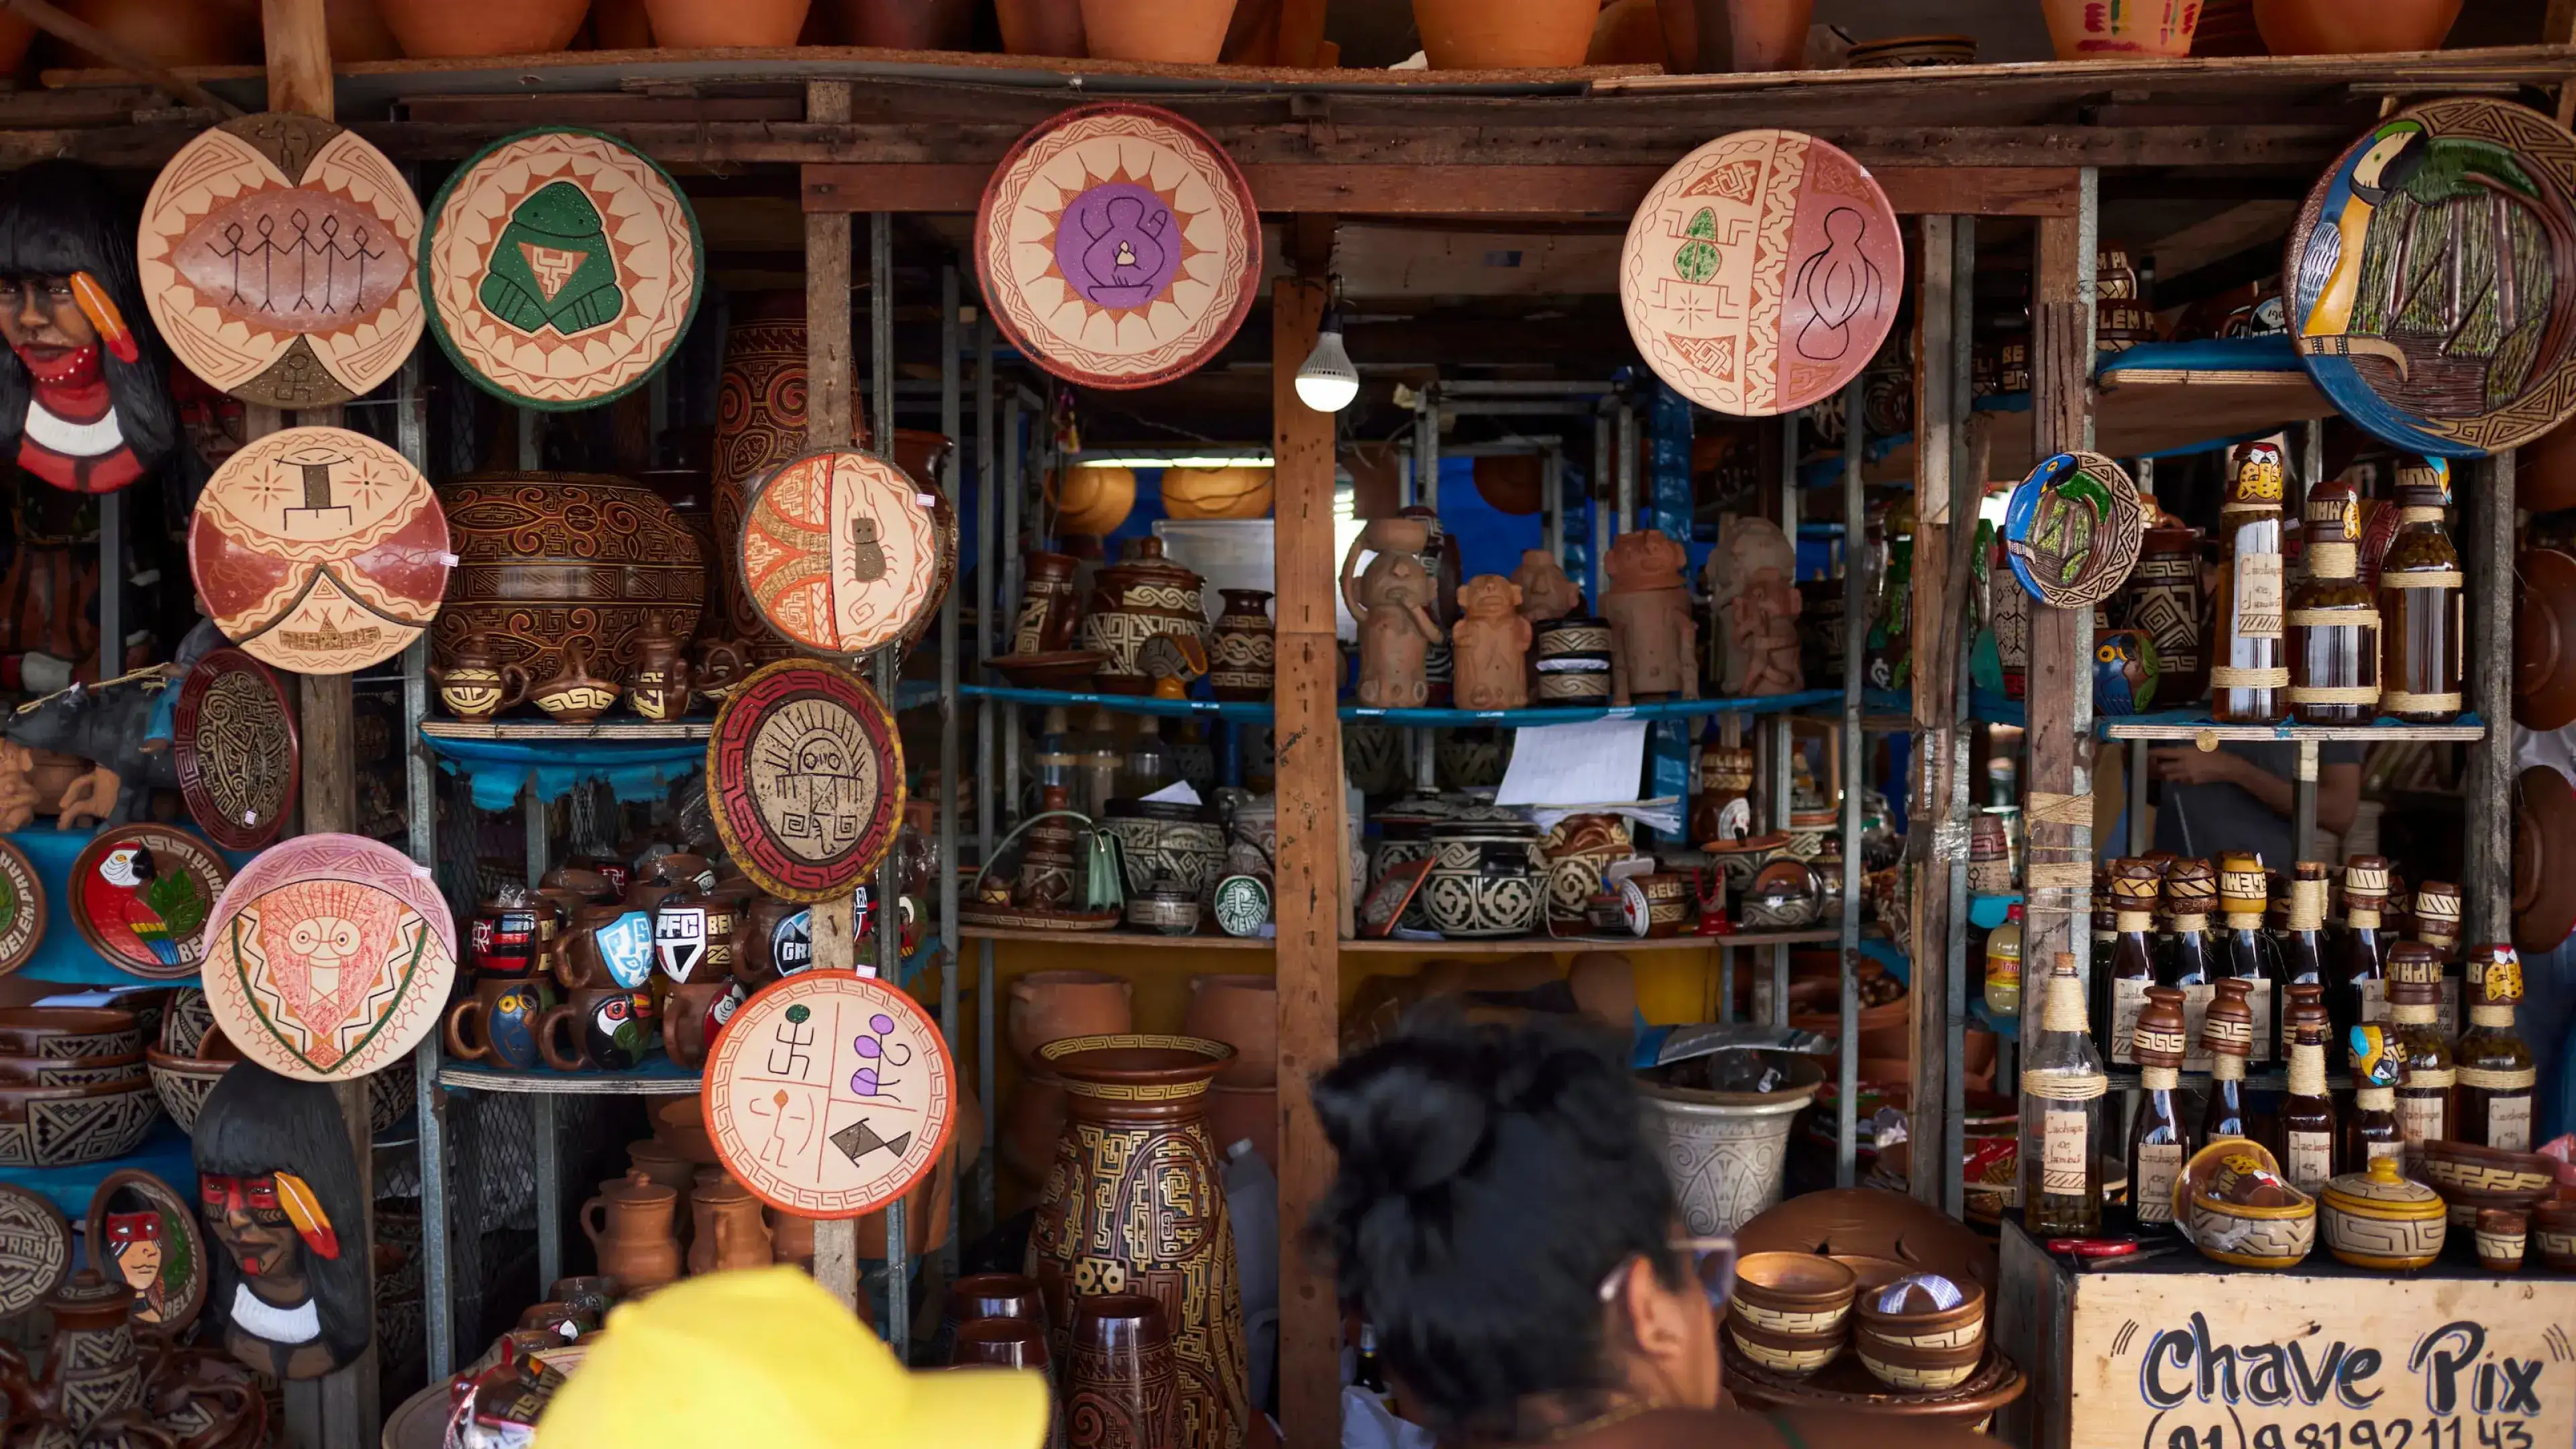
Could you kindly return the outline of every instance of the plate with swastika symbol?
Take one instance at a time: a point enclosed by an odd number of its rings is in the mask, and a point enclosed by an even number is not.
[[[909,996],[885,981],[842,971],[816,970],[773,984],[747,1000],[722,1028],[705,1069],[702,1091],[703,1116],[724,1169],[770,1206],[808,1218],[835,1220],[862,1217],[901,1196],[932,1171],[946,1147],[957,1116],[955,1064],[936,1024]]]

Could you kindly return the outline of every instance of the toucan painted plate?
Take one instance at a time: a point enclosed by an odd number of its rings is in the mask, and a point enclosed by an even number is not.
[[[2136,564],[2144,539],[2144,514],[2134,482],[2116,462],[2097,453],[2062,453],[2043,460],[2010,494],[2004,528],[2005,551],[2016,579],[2032,597],[2058,608],[2088,608],[2116,594]]]

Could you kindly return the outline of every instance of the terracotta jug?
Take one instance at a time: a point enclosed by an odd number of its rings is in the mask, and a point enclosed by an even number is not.
[[[591,672],[592,657],[587,643],[576,639],[563,646],[564,663],[560,672],[543,682],[531,684],[521,666],[509,665],[503,668],[503,679],[558,722],[576,724],[592,722],[616,703],[621,688],[614,680],[601,678]]]
[[[600,1193],[585,1202],[579,1216],[583,1230],[595,1246],[601,1272],[616,1279],[630,1295],[672,1281],[681,1275],[680,1249],[673,1232],[677,1193],[672,1187],[655,1182],[637,1169],[624,1178],[602,1184]]]
[[[633,642],[637,660],[626,678],[626,701],[636,714],[651,721],[669,721],[686,714],[692,697],[689,662],[683,653],[683,642],[670,633],[661,614],[650,616],[644,629]]]
[[[1132,983],[1122,978],[1097,972],[1069,969],[1028,972],[1010,982],[1007,1030],[1011,1046],[1024,1064],[1035,1065],[1042,1047],[1069,1037],[1124,1034],[1133,1030]]]
[[[139,1353],[131,1321],[132,1292],[122,1282],[110,1284],[92,1269],[83,1269],[43,1299],[54,1329],[39,1373],[16,1348],[0,1342],[0,1393],[6,1393],[9,1425],[30,1424],[40,1426],[30,1442],[11,1436],[9,1443],[72,1449],[106,1418],[144,1407],[146,1385],[168,1344],[155,1337],[153,1362],[148,1365]]]
[[[1686,700],[1699,698],[1697,630],[1690,597],[1679,572],[1688,559],[1684,547],[1653,528],[1620,535],[1612,544],[1607,561],[1610,584],[1603,600],[1603,612],[1611,625],[1613,653],[1612,704],[1625,708],[1636,694],[1678,695]]]
[[[1234,1048],[1236,1055],[1218,1071],[1215,1081],[1234,1086],[1269,1086],[1277,1080],[1277,993],[1275,977],[1264,974],[1209,973],[1190,977],[1190,999],[1183,1016],[1184,1034],[1218,1041]]]
[[[514,683],[505,677],[489,637],[478,634],[458,643],[449,653],[448,666],[431,665],[426,672],[437,686],[441,704],[460,720],[483,721],[524,701],[526,693],[524,675]]]
[[[773,1235],[763,1215],[762,1204],[748,1189],[728,1178],[692,1192],[693,1242],[688,1255],[689,1273],[697,1275],[740,1268],[769,1266],[773,1261]]]
[[[1367,707],[1418,708],[1429,702],[1427,656],[1430,648],[1447,642],[1431,607],[1436,584],[1421,555],[1430,542],[1429,525],[1421,519],[1397,517],[1371,521],[1346,556],[1340,580],[1345,603],[1359,626],[1361,657],[1360,702]],[[1364,552],[1374,552],[1364,575],[1354,576]]]
[[[1452,628],[1455,703],[1459,708],[1473,710],[1506,710],[1523,708],[1528,702],[1528,653],[1533,637],[1533,624],[1520,613],[1521,589],[1504,575],[1481,575],[1460,589],[1457,596],[1464,617]]]

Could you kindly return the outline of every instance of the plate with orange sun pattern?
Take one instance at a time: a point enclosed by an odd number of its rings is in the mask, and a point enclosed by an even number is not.
[[[998,326],[1019,349],[1053,374],[1080,385],[1111,389],[1141,389],[1184,376],[1213,358],[1233,336],[1250,310],[1262,269],[1261,225],[1248,184],[1230,158],[1199,128],[1176,114],[1135,103],[1109,103],[1069,109],[1020,138],[987,185],[977,220],[975,261]]]

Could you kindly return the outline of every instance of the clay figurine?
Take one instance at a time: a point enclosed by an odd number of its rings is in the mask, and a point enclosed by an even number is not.
[[[1613,640],[1613,705],[1627,707],[1636,693],[1698,698],[1697,629],[1690,596],[1680,573],[1688,557],[1682,546],[1654,528],[1619,535],[1612,544],[1607,561],[1610,584],[1603,600],[1603,612],[1611,625]]]
[[[1473,710],[1510,710],[1525,707],[1529,695],[1526,657],[1533,635],[1533,623],[1519,612],[1524,603],[1521,589],[1506,577],[1488,574],[1475,577],[1457,592],[1463,616],[1452,632],[1455,661],[1455,697],[1458,707]]]
[[[1341,576],[1345,600],[1359,627],[1361,650],[1360,703],[1374,708],[1419,708],[1428,701],[1427,650],[1445,640],[1432,610],[1434,580],[1420,553],[1428,542],[1428,527],[1419,519],[1391,518],[1372,521],[1354,544]],[[1363,577],[1353,580],[1350,568],[1364,549],[1376,552]]]
[[[152,329],[135,271],[135,220],[123,211],[115,185],[98,169],[70,161],[47,161],[14,173],[0,197],[0,331],[10,349],[0,360],[0,446],[27,472],[69,492],[100,494],[123,489],[154,469],[180,441],[181,425],[168,385],[170,363]]]
[[[1725,525],[1723,543],[1710,557],[1705,572],[1713,618],[1724,634],[1722,694],[1736,698],[1793,693],[1804,687],[1796,622],[1804,601],[1795,585],[1796,551],[1778,524],[1758,518],[1730,518]]]
[[[1510,577],[1520,592],[1519,614],[1534,625],[1561,619],[1579,611],[1583,602],[1581,589],[1565,572],[1554,556],[1545,550],[1532,549],[1524,552],[1520,566]]]
[[[225,1347],[246,1366],[279,1379],[316,1379],[356,1361],[372,1337],[371,1288],[357,1170],[334,1091],[327,1084],[292,1081],[246,1059],[227,1069],[200,1111],[193,1136],[205,1228],[223,1251],[214,1254],[214,1290],[209,1306],[223,1318]]]
[[[0,832],[13,832],[27,826],[35,815],[39,802],[38,792],[33,781],[35,762],[32,752],[24,746],[11,742],[0,742]]]
[[[94,762],[91,772],[74,781],[50,807],[60,812],[58,827],[68,829],[83,818],[118,825],[149,818],[149,794],[152,789],[178,790],[179,784],[174,754],[166,748],[154,749],[150,734],[155,712],[171,682],[163,667],[154,667],[95,686],[78,683],[22,706],[0,726],[0,737],[31,750],[52,750]]]

